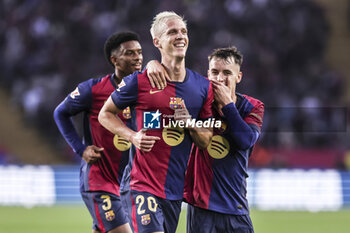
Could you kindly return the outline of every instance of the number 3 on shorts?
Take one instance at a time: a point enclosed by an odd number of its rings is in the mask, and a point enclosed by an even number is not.
[[[111,203],[110,196],[108,195],[101,195],[101,199],[103,199],[103,201],[104,205],[102,205],[102,209],[106,211],[110,209],[111,209],[112,205]]]
[[[146,210],[144,209],[143,208],[144,203],[145,201],[145,197],[141,195],[138,195],[136,198],[136,203],[138,206],[137,210],[137,214],[140,215],[144,214]],[[148,197],[147,198],[147,206],[150,211],[155,212],[156,212],[158,204],[157,203],[154,197],[150,196]]]

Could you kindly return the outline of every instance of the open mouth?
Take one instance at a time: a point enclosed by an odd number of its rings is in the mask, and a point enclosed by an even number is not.
[[[141,69],[142,65],[141,63],[138,63],[131,65],[137,69]]]
[[[179,48],[185,48],[185,43],[178,43],[174,44],[174,47]]]

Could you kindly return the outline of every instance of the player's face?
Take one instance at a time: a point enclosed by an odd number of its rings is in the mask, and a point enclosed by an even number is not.
[[[128,41],[126,42],[125,42],[120,45],[120,49],[112,54],[112,56],[115,56],[116,60],[116,68],[126,75],[128,75],[136,71],[141,71],[142,67],[143,58],[142,53],[142,49],[140,43],[137,41]]]
[[[160,35],[157,47],[161,50],[162,54],[167,56],[184,58],[185,57],[188,46],[189,41],[187,33],[187,29],[185,24],[182,20],[175,18],[173,19],[169,19],[164,27],[163,33]]]
[[[212,58],[209,64],[208,76],[209,80],[215,80],[222,83],[227,86],[234,92],[235,90],[236,84],[240,82],[242,77],[242,73],[240,71],[240,67],[239,65],[235,63],[234,59],[229,58],[228,61],[220,58],[214,58],[216,57]]]

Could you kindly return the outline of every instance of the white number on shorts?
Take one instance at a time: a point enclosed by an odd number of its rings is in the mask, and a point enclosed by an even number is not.
[[[136,204],[138,205],[137,212],[138,215],[141,215],[145,213],[145,211],[142,207],[145,201],[145,200],[144,196],[140,195],[139,194],[136,198]],[[157,203],[155,198],[151,196],[149,196],[148,198],[147,196],[147,201],[148,209],[153,212],[156,212],[158,204]]]
[[[144,214],[145,212],[145,210],[141,210],[142,206],[144,203],[144,197],[142,195],[138,195],[136,198],[136,204],[139,204],[137,210],[137,214],[140,215]]]
[[[110,209],[111,207],[111,203],[110,196],[108,195],[101,195],[101,199],[102,198],[104,203],[106,204],[102,205],[102,209],[106,211]]]
[[[154,197],[151,196],[147,198],[148,206],[149,210],[153,212],[156,212],[158,204],[157,203]],[[152,204],[153,201],[153,206]]]

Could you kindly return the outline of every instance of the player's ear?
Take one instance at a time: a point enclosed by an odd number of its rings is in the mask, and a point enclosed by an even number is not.
[[[115,66],[118,64],[118,59],[114,56],[112,55],[110,58],[111,63]]]
[[[243,74],[244,73],[240,72],[239,73],[237,76],[236,80],[236,84],[240,83],[242,79]]]
[[[156,37],[153,39],[153,43],[155,47],[160,48],[161,48],[159,39]]]

